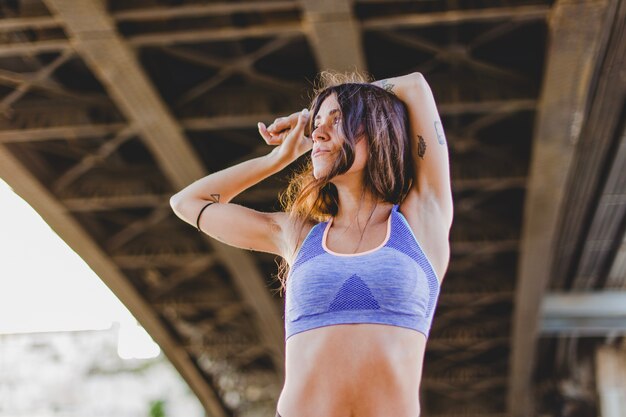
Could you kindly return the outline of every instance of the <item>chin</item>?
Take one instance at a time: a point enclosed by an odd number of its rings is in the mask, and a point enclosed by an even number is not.
[[[318,179],[324,174],[323,167],[315,164],[313,164],[313,174],[314,178]]]

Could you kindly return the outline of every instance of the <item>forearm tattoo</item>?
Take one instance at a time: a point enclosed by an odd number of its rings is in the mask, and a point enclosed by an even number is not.
[[[385,79],[381,81],[381,87],[390,93],[395,94],[393,91],[394,84],[390,83]]]
[[[434,124],[438,142],[441,146],[446,144],[446,140],[442,125],[440,121],[435,121]]]
[[[418,135],[418,141],[419,139],[418,148],[418,156],[423,159],[426,149],[426,143],[424,139],[421,135]]]

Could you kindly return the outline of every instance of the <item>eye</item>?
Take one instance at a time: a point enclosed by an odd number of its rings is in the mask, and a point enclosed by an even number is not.
[[[341,117],[339,116],[335,116],[333,119],[333,124],[336,125],[340,123],[341,119]],[[318,123],[314,123],[313,128],[313,130],[317,129],[319,126],[319,124]]]

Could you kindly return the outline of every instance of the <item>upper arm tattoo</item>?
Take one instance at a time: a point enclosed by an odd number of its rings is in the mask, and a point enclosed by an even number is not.
[[[434,123],[435,129],[437,136],[438,143],[442,145],[446,144],[446,140],[442,125],[440,121],[435,121]]]
[[[423,159],[426,149],[426,143],[424,139],[421,135],[418,135],[418,141],[419,139],[418,147],[417,152],[418,150],[418,156]]]
[[[381,87],[387,91],[393,94],[395,94],[393,91],[394,84],[390,83],[385,79],[381,81]]]

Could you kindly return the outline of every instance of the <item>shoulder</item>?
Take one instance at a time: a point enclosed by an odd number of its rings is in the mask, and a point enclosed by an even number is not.
[[[412,190],[403,201],[399,204],[398,211],[405,217],[419,244],[432,264],[440,280],[442,279],[448,266],[450,257],[450,247],[449,236],[451,227],[451,223],[448,219],[446,214],[440,207],[436,198],[425,195],[420,195]]]

